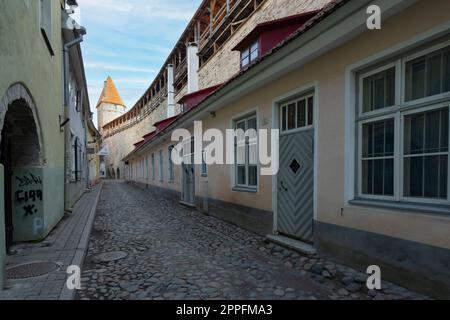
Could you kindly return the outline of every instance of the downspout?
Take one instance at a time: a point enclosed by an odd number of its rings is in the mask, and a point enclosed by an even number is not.
[[[79,44],[83,41],[83,34],[87,34],[86,33],[85,29],[82,29],[79,37],[63,45],[63,58],[64,80],[64,112],[63,110],[64,118],[64,122],[66,125],[64,126],[65,144],[64,173],[65,177],[64,190],[64,209],[66,213],[72,213],[72,208],[70,202],[69,183],[70,185],[70,147],[71,149],[70,140],[70,125],[67,125],[70,120],[69,116],[70,116],[69,86],[70,78],[70,61],[69,54],[70,48]]]

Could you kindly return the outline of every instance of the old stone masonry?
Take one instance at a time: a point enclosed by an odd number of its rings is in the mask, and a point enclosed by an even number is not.
[[[264,242],[264,238],[212,217],[184,207],[155,191],[148,189],[143,190],[123,182],[105,182],[92,232],[87,256],[83,267],[82,288],[77,295],[78,299],[284,299],[421,299],[424,297],[383,281],[381,291],[370,291],[365,287],[366,275],[324,259],[316,255],[306,256]]]

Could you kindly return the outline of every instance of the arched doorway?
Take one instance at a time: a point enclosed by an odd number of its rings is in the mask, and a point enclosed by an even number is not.
[[[15,240],[27,240],[28,233],[30,236],[38,230],[32,230],[33,226],[43,226],[42,219],[37,224],[35,220],[43,214],[42,209],[43,194],[42,185],[42,146],[38,120],[34,103],[27,91],[22,85],[16,84],[9,89],[0,103],[0,129],[1,133],[0,148],[0,163],[3,167],[4,177],[3,185],[4,189],[4,203],[3,208],[5,223],[5,243],[8,250]]]

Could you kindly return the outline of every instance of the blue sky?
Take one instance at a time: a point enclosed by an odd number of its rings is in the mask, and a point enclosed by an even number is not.
[[[103,86],[103,82],[107,76],[111,75],[127,107],[130,109],[151,83],[197,8],[202,0],[78,0],[81,16],[81,24],[87,28],[87,34],[82,46],[91,105],[91,110],[95,112],[95,107]]]

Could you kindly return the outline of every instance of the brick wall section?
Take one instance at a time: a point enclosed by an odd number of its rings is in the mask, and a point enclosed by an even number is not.
[[[202,89],[225,82],[240,70],[240,57],[239,53],[231,50],[237,44],[259,24],[265,22],[297,14],[304,12],[321,9],[325,5],[331,1],[329,0],[273,0],[269,0],[264,3],[261,8],[252,15],[232,36],[216,54],[212,56],[208,62],[199,69],[199,88]]]

